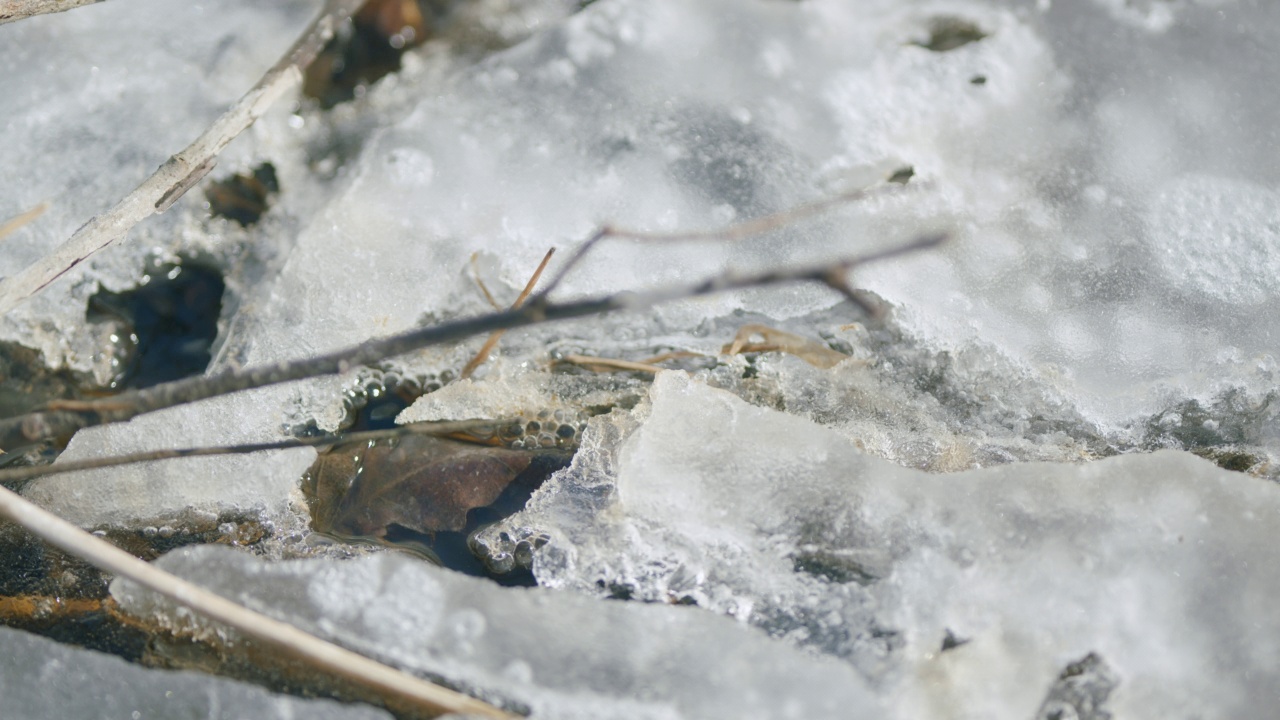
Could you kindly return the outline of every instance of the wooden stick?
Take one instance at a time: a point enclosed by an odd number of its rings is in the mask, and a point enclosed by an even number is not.
[[[429,714],[468,713],[490,718],[512,719],[516,717],[484,702],[441,687],[328,642],[288,624],[253,611],[212,592],[157,568],[78,528],[29,502],[6,488],[0,487],[0,516],[20,525],[47,542],[107,572],[130,580],[178,603],[211,620],[228,626],[257,641],[285,651],[315,669],[366,688],[392,706],[408,706]]]

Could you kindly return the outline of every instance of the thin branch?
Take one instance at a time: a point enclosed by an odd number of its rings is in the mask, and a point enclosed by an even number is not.
[[[622,371],[642,372],[655,374],[664,369],[656,364],[619,359],[596,357],[570,354],[564,356],[560,361],[576,365],[595,372]]]
[[[56,13],[87,5],[94,4],[103,0],[0,0],[0,24],[12,22],[43,14]]]
[[[471,431],[480,426],[491,426],[502,421],[491,419],[417,422],[385,429],[296,438],[270,442],[144,451],[112,456],[62,462],[52,465],[0,468],[0,485],[54,475],[168,459],[241,454],[306,447],[325,447],[341,444],[370,442],[412,435],[427,435],[447,437]]]
[[[280,97],[301,83],[303,69],[311,63],[332,36],[336,28],[362,4],[362,0],[328,0],[323,10],[291,48],[264,76],[261,80],[188,147],[170,158],[153,174],[108,212],[91,219],[58,248],[13,276],[0,280],[0,314],[6,313],[22,301],[38,292],[86,258],[123,238],[134,225],[153,214],[163,212],[210,171],[222,149],[258,118]]]
[[[822,199],[811,203],[755,218],[714,230],[679,233],[656,233],[615,228],[607,225],[602,227],[581,244],[552,277],[543,290],[544,294],[552,292],[595,246],[609,238],[628,239],[649,242],[659,242],[732,241],[767,233],[838,207],[882,193],[901,192],[901,186],[880,184],[869,188],[860,188]],[[863,300],[852,298],[856,304],[863,306]]]
[[[0,487],[0,516],[20,525],[47,542],[111,574],[128,579],[210,619],[230,627],[255,640],[285,651],[317,670],[367,688],[392,707],[408,707],[431,714],[469,713],[491,718],[516,718],[510,714],[481,701],[441,687],[328,642],[288,624],[255,612],[212,592],[157,568],[78,528],[29,502],[6,488]]]
[[[126,393],[108,399],[78,403],[77,410],[46,410],[0,421],[0,447],[16,447],[51,438],[66,437],[83,427],[129,420],[137,415],[230,393],[319,376],[344,373],[349,369],[431,346],[455,342],[484,333],[627,310],[634,310],[670,301],[740,289],[795,282],[818,282],[838,289],[845,273],[854,266],[936,246],[946,239],[945,233],[926,236],[879,252],[814,266],[786,267],[753,274],[724,273],[696,284],[636,293],[618,293],[597,298],[557,303],[549,302],[545,290],[532,296],[522,307],[405,332],[308,359],[260,367],[230,370],[213,376],[190,378]]]
[[[42,202],[36,206],[0,224],[0,239],[4,238],[37,218],[45,212],[49,206],[49,202]]]
[[[458,378],[463,379],[470,377],[488,358],[506,330],[497,330],[490,334],[483,346],[461,372]],[[521,306],[532,292],[554,253],[556,249],[552,248],[548,251],[520,294],[510,308],[515,309]]]

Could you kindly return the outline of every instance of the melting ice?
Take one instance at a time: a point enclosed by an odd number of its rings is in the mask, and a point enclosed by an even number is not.
[[[578,4],[530,1],[504,4],[529,40],[483,58],[428,48],[355,104],[326,115],[284,107],[231,147],[225,163],[270,161],[281,171],[282,195],[257,235],[206,218],[194,195],[3,321],[3,334],[87,368],[76,309],[98,283],[117,290],[134,281],[145,255],[202,251],[225,264],[231,295],[214,369],[295,358],[490,307],[474,281],[473,265],[500,302],[509,302],[548,247],[572,248],[602,221],[645,231],[705,230],[878,182],[909,165],[908,183],[827,215],[736,243],[604,245],[567,278],[559,297],[577,297],[860,253],[942,229],[953,237],[942,250],[856,270],[853,281],[887,301],[889,318],[872,324],[823,287],[773,287],[508,335],[476,398],[454,389],[413,411],[433,418],[503,407],[502,388],[535,401],[546,394],[549,356],[572,353],[636,359],[674,349],[716,355],[744,323],[763,323],[821,341],[853,358],[828,371],[776,354],[710,360],[689,378],[664,374],[638,409],[597,417],[576,463],[534,498],[529,509],[483,538],[492,553],[537,534],[551,539],[532,560],[542,584],[581,593],[695,605],[740,619],[784,654],[802,646],[854,670],[891,712],[906,716],[1026,717],[1088,706],[1129,717],[1243,714],[1263,710],[1274,663],[1266,532],[1276,501],[1271,484],[1176,452],[1067,465],[1133,449],[1188,448],[1254,475],[1271,476],[1280,441],[1273,347],[1280,300],[1272,84],[1280,22],[1270,5],[1195,0],[1151,2],[600,0],[562,21]],[[311,458],[306,451],[267,459],[204,460],[35,482],[27,494],[87,525],[146,526],[239,511],[265,514],[287,535],[305,533],[296,480]],[[342,385],[362,375],[245,394],[77,435],[67,458],[147,447],[275,438],[306,422],[337,427]],[[24,59],[102,13],[128,24],[129,5],[108,4],[0,29],[6,119],[59,169],[64,137],[90,137],[87,113],[63,110],[84,78],[67,70],[44,96],[46,78]],[[117,195],[42,171],[36,184],[5,175],[0,215],[11,216],[51,194],[90,198],[6,240],[5,273],[36,256]],[[457,370],[475,345],[400,358],[396,372]],[[192,75],[212,77],[226,55],[211,38],[190,46]],[[130,158],[103,152],[91,166],[123,193]],[[207,86],[172,80],[175,109],[207,106]],[[134,42],[157,68],[174,50]],[[271,22],[300,24],[308,6],[290,6]],[[700,716],[697,703],[672,700],[672,715]],[[487,671],[459,679],[500,693]],[[148,169],[184,142],[168,136],[153,158]],[[585,680],[565,693],[605,692]],[[495,589],[492,613],[509,612]]]

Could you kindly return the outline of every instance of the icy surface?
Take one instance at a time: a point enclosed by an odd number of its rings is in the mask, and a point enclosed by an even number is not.
[[[5,717],[14,720],[32,720],[55,717],[69,720],[118,719],[205,718],[212,720],[251,718],[266,720],[304,717],[325,720],[373,720],[390,718],[386,712],[366,706],[343,704],[325,700],[310,700],[278,695],[256,686],[193,672],[151,670],[130,664],[117,657],[70,647],[6,627],[0,627],[0,699]]]
[[[876,455],[942,471],[1020,459],[1075,459],[1136,447],[1249,446],[1259,468],[1280,449],[1271,410],[1280,257],[1274,248],[1277,171],[1266,139],[1276,107],[1268,88],[1280,24],[1271,6],[1243,3],[768,2],[607,0],[569,17],[571,2],[477,4],[468,22],[487,49],[530,38],[476,63],[430,45],[356,103],[327,113],[283,107],[230,148],[229,164],[268,159],[278,166],[286,190],[258,232],[203,219],[194,193],[167,215],[138,227],[131,242],[92,261],[83,282],[61,282],[5,320],[6,332],[61,358],[86,337],[72,317],[97,283],[120,288],[135,280],[141,256],[200,251],[227,265],[229,293],[215,369],[300,357],[489,307],[473,274],[508,304],[549,246],[572,247],[602,221],[649,231],[707,229],[877,182],[907,164],[916,172],[906,186],[758,238],[677,245],[618,240],[604,244],[564,281],[559,298],[703,279],[727,268],[750,269],[850,255],[944,228],[954,237],[941,251],[857,270],[854,279],[897,308],[887,333],[914,349],[899,352],[878,328],[848,329],[858,315],[829,290],[811,286],[768,289],[677,303],[654,310],[508,335],[502,345],[508,369],[480,379],[499,388],[556,351],[638,359],[670,349],[715,354],[743,322],[769,323],[852,350],[880,377],[828,390],[824,378],[762,360],[773,387],[762,393],[726,376],[759,370],[727,362],[714,383],[846,431]],[[128,24],[141,15],[108,5],[3,28],[14,129],[53,159],[6,197],[14,213],[56,191],[77,198],[7,241],[4,261],[16,268],[72,229],[139,170],[93,149],[94,192],[71,192],[60,168],[77,165],[65,156],[93,107],[74,106],[118,86],[140,94],[134,74],[99,88],[83,66],[62,62],[52,70],[19,61],[42,52],[52,35],[69,44],[97,20]],[[174,12],[161,16],[205,30],[197,43],[131,41],[119,67],[187,68],[196,83],[156,77],[198,100],[166,103],[165,134],[126,122],[114,144],[164,157],[187,122],[195,128],[251,79],[311,8],[297,3],[267,21],[220,13],[216,25]],[[84,523],[139,523],[180,513],[188,496],[203,513],[266,507],[289,519],[288,477],[306,463],[302,453],[269,464],[233,458],[94,475],[103,493],[142,499],[115,511],[94,497],[59,508],[64,483],[38,496]],[[172,445],[278,438],[299,426],[337,427],[347,378],[251,394],[76,437],[68,459],[143,447],[154,437]],[[457,371],[475,343],[400,361],[406,372]],[[870,408],[881,394],[905,413],[853,416],[825,398],[861,394]],[[466,408],[460,391],[421,416]],[[140,21],[159,38],[182,34]],[[94,364],[79,350],[74,365]]]
[[[729,620],[690,608],[599,602],[579,596],[540,590],[502,589],[489,582],[465,577],[402,555],[386,553],[352,561],[310,560],[268,564],[237,552],[209,546],[169,553],[158,564],[254,608],[406,669],[448,679],[494,701],[532,710],[534,718],[592,718],[653,719],[746,717],[807,718],[875,714],[881,710],[865,681],[843,664],[777,644]],[[185,625],[168,603],[121,580],[112,585],[113,595],[128,613]]]
[[[760,408],[671,372],[657,378],[649,407],[595,419],[575,464],[538,491],[525,512],[488,531],[486,538],[546,533],[551,541],[535,555],[534,569],[542,585],[661,602],[687,602],[732,615],[787,641],[847,660],[873,682],[900,717],[1031,718],[1067,665],[1096,652],[1119,680],[1108,705],[1117,717],[1150,718],[1263,713],[1274,700],[1277,619],[1269,608],[1280,582],[1271,559],[1270,529],[1280,520],[1280,488],[1269,482],[1222,470],[1188,454],[1168,451],[1079,465],[1028,463],[944,476],[906,469],[860,453],[847,439],[814,423]]]
[[[13,274],[63,242],[92,216],[105,212],[171,156],[189,144],[272,65],[320,7],[314,0],[294,0],[263,6],[250,2],[231,2],[216,7],[148,1],[101,5],[5,25],[0,31],[0,129],[7,140],[0,147],[0,220],[47,202],[51,205],[42,217],[4,240],[0,276]],[[169,252],[180,229],[174,216],[161,216],[133,233],[134,250],[106,254],[78,269],[0,320],[0,338],[20,341],[43,351],[49,364],[91,369],[100,339],[75,330],[84,324],[84,303],[102,281],[115,291],[136,282],[144,270],[139,258],[153,247],[159,256]],[[234,154],[223,163],[235,163]]]
[[[85,298],[100,284],[117,290],[136,281],[145,257],[197,252],[225,265],[229,294],[213,370],[299,358],[382,335],[491,309],[477,278],[506,306],[551,245],[568,251],[602,221],[646,231],[706,230],[861,186],[874,188],[868,199],[757,238],[693,244],[608,241],[566,278],[556,297],[580,297],[861,253],[940,229],[952,234],[947,247],[853,272],[891,310],[883,323],[867,322],[825,287],[767,288],[512,333],[477,377],[421,399],[401,420],[497,416],[533,405],[631,406],[645,380],[606,381],[550,363],[571,353],[637,360],[668,351],[696,352],[692,377],[661,375],[647,404],[595,418],[575,465],[541,490],[525,513],[482,536],[495,562],[516,563],[548,537],[534,564],[539,580],[565,595],[484,587],[401,559],[269,567],[221,554],[172,555],[166,562],[202,578],[195,561],[217,564],[224,587],[365,650],[556,716],[711,716],[784,677],[799,689],[774,696],[862,708],[869,683],[888,717],[1048,717],[1066,712],[1134,718],[1266,715],[1274,682],[1277,578],[1266,540],[1277,515],[1276,487],[1177,452],[1115,458],[1084,465],[1018,462],[1090,460],[1136,449],[1189,448],[1261,477],[1280,473],[1280,407],[1274,345],[1280,311],[1274,70],[1280,63],[1280,5],[1206,0],[981,1],[599,0],[561,22],[578,3],[498,0],[471,5],[477,40],[459,57],[437,44],[406,57],[406,68],[330,114],[284,105],[228,150],[227,167],[271,159],[285,189],[259,229],[245,232],[204,216],[196,193],[1,322],[0,337],[19,339],[79,368],[101,363],[81,320]],[[13,272],[125,192],[252,82],[304,22],[312,4],[214,14],[115,2],[0,29],[0,108],[13,142],[0,147],[0,216],[55,197],[52,213],[5,241],[0,272]],[[175,463],[34,482],[26,493],[83,525],[143,527],[256,512],[288,536],[302,531],[297,479],[310,452]],[[383,375],[456,375],[480,339],[335,378],[241,395],[77,435],[66,459],[154,447],[274,439],[306,426],[337,428],[345,389]],[[851,357],[827,371],[775,352],[729,357],[721,349],[745,323],[777,326]],[[700,610],[598,602],[596,595],[698,605]],[[690,632],[690,645],[664,645],[663,627]],[[52,46],[85,62],[36,63]],[[915,172],[903,188],[882,181],[908,164]],[[641,682],[665,689],[659,697],[636,697]]]

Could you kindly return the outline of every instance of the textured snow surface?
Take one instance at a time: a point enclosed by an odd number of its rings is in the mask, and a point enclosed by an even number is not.
[[[309,560],[269,564],[234,551],[207,546],[172,552],[157,562],[165,569],[208,586],[251,607],[406,669],[443,678],[508,707],[530,709],[537,718],[582,718],[655,719],[743,717],[809,718],[880,713],[881,709],[865,680],[846,665],[778,644],[727,619],[691,608],[600,602],[572,594],[536,589],[503,589],[487,581],[464,577],[406,556],[389,553],[351,561]],[[111,591],[128,613],[180,624],[170,603],[119,580]]]
[[[1277,520],[1276,486],[1175,451],[1086,461],[1155,446],[1241,453],[1232,464],[1275,478],[1280,454],[1275,348],[1280,312],[1280,164],[1276,164],[1274,68],[1280,65],[1280,4],[1242,0],[919,0],[599,0],[573,15],[576,2],[491,0],[470,6],[484,42],[442,41],[407,56],[404,70],[330,113],[284,103],[228,149],[217,174],[270,160],[281,174],[281,197],[254,230],[208,218],[195,192],[0,321],[0,336],[43,349],[49,361],[104,372],[99,329],[83,323],[84,301],[99,287],[128,288],[154,258],[199,254],[227,271],[228,296],[212,370],[292,359],[491,308],[474,276],[508,305],[549,247],[560,248],[551,273],[600,222],[647,231],[707,230],[864,186],[871,196],[825,215],[731,243],[605,242],[565,279],[557,298],[590,296],[865,253],[941,229],[952,237],[941,249],[855,270],[852,280],[888,302],[885,322],[868,322],[826,287],[771,287],[507,334],[494,361],[472,379],[423,398],[402,420],[504,415],[522,405],[641,405],[594,418],[574,465],[548,482],[525,511],[479,538],[495,561],[514,562],[520,541],[550,540],[532,559],[539,582],[562,592],[502,590],[395,557],[269,566],[213,550],[174,554],[162,562],[355,647],[553,717],[606,717],[845,716],[862,707],[879,718],[1198,717],[1266,715],[1275,704],[1277,577],[1268,539]],[[256,80],[316,9],[314,3],[171,8],[120,0],[0,28],[0,121],[10,142],[0,145],[0,218],[52,199],[49,214],[3,241],[0,273],[13,273],[114,202]],[[252,513],[287,541],[306,533],[297,479],[313,454],[180,461],[34,481],[25,493],[84,526],[154,527]],[[77,434],[65,460],[146,448],[276,439],[304,426],[338,427],[345,388],[379,379],[382,368],[237,395]],[[637,360],[670,350],[711,354],[691,376],[591,380],[549,367],[551,358],[576,353]],[[770,324],[851,356],[827,371],[779,354],[719,356],[743,324]],[[395,360],[398,375],[457,373],[480,339]],[[141,612],[169,612],[117,586]],[[882,182],[905,165],[915,173],[903,187]]]
[[[560,298],[702,279],[728,268],[747,270],[847,256],[944,228],[954,237],[942,250],[858,270],[853,279],[894,304],[889,338],[848,328],[858,314],[827,289],[811,286],[765,289],[678,303],[626,316],[509,334],[500,351],[513,363],[489,381],[509,380],[555,351],[639,358],[672,349],[715,353],[744,321],[770,323],[847,348],[888,378],[878,389],[919,421],[852,418],[821,398],[830,393],[781,366],[773,404],[850,431],[871,451],[906,464],[945,470],[1003,461],[1096,456],[1106,445],[1180,446],[1202,430],[1178,404],[1210,405],[1234,390],[1234,404],[1209,417],[1211,444],[1250,444],[1274,454],[1276,431],[1265,400],[1273,389],[1280,256],[1275,249],[1276,172],[1267,140],[1275,100],[1265,93],[1280,25],[1270,5],[1201,3],[783,2],[609,0],[596,3],[557,25],[564,3],[517,3],[494,15],[533,37],[475,64],[438,51],[409,56],[405,70],[329,116],[281,108],[233,146],[227,163],[269,158],[279,167],[285,191],[260,230],[249,233],[203,217],[194,193],[161,221],[143,224],[126,244],[15,313],[6,332],[46,348],[86,334],[62,323],[97,283],[127,285],[143,255],[199,251],[225,260],[230,291],[214,369],[295,358],[489,308],[472,275],[472,262],[500,302],[509,302],[548,247],[572,247],[602,221],[649,231],[707,229],[879,181],[906,164],[917,173],[905,187],[757,238],[676,245],[619,240],[604,244],[564,281]],[[266,463],[241,457],[114,471],[32,486],[38,498],[85,524],[144,524],[195,509],[214,514],[263,509],[285,523],[297,502],[287,488],[309,456],[300,453]],[[232,398],[77,436],[67,459],[142,447],[276,438],[309,421],[333,429],[342,415],[341,381],[330,379]],[[38,53],[45,33],[72,34],[52,17],[7,36],[4,58]],[[63,108],[74,92],[25,99],[20,117],[51,116],[53,128],[87,121]],[[9,238],[10,263],[39,251],[67,229],[46,221]],[[399,363],[417,372],[457,371],[474,346],[422,354]],[[8,201],[15,212],[53,191],[30,183]],[[37,69],[9,60],[24,71],[5,78],[27,97]],[[233,74],[205,61],[205,83],[233,84]],[[97,488],[59,508],[69,483]],[[86,82],[60,62],[58,88]],[[970,448],[949,462],[929,445]],[[213,97],[196,81],[180,87],[199,98]],[[934,42],[959,28],[965,45]],[[341,141],[344,151],[317,155],[315,148]]]
[[[77,228],[115,204],[173,154],[190,144],[281,55],[319,7],[312,0],[292,0],[268,5],[239,1],[207,6],[141,0],[114,7],[105,4],[5,25],[0,31],[0,129],[7,141],[0,143],[0,218],[8,218],[47,201],[51,206],[40,219],[5,240],[0,259],[0,276],[13,274],[65,241]],[[146,222],[131,234],[132,249],[103,254],[0,320],[0,338],[20,341],[44,352],[49,364],[93,368],[103,339],[83,332],[84,305],[100,281],[114,291],[137,283],[144,269],[140,258],[150,252],[164,257],[183,230],[179,217],[171,214]],[[235,150],[221,160],[225,166],[242,162]]]
[[[117,657],[66,646],[10,628],[0,627],[0,697],[5,718],[13,720],[36,720],[46,718],[89,720],[204,718],[215,720],[247,718],[315,718],[319,720],[384,720],[391,717],[383,711],[366,706],[342,704],[325,700],[308,700],[275,694],[256,686],[194,672],[151,670],[130,664]]]

